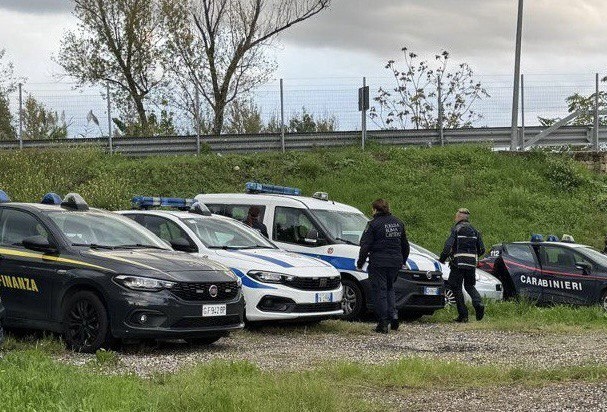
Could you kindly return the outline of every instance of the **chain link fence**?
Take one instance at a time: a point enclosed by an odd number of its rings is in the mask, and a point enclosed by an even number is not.
[[[268,133],[280,132],[282,118],[287,133],[311,131],[321,132],[334,131],[360,131],[362,124],[361,114],[358,110],[358,88],[362,87],[363,78],[338,77],[321,79],[284,79],[282,93],[279,80],[261,86],[247,96],[248,108],[259,115],[259,132]],[[75,84],[59,82],[54,83],[27,83],[21,86],[21,90],[10,95],[9,100],[14,136],[0,136],[4,140],[33,139],[50,136],[49,129],[56,127],[65,131],[52,136],[76,138],[127,137],[111,119],[119,116],[121,110],[112,100],[108,100],[106,86],[77,88]],[[595,74],[577,75],[525,75],[522,88],[524,98],[521,105],[520,123],[527,127],[543,126],[542,119],[562,119],[571,113],[567,98],[577,94],[586,98],[595,93]],[[474,110],[481,116],[472,123],[474,128],[493,127],[509,127],[511,120],[512,90],[512,77],[508,75],[476,75],[476,79],[481,82],[489,96],[475,102]],[[175,134],[192,135],[196,129],[191,116],[169,105],[165,109],[172,113]],[[365,80],[370,87],[371,108],[378,104],[375,100],[380,89],[391,90],[396,87],[396,79],[388,77],[370,77]],[[370,131],[382,129],[381,121],[367,117],[367,127]],[[230,124],[230,112],[226,124],[230,134],[238,134],[238,127]],[[311,125],[302,125],[306,120],[315,124],[316,129],[305,129]],[[158,112],[164,108],[153,108]],[[43,130],[29,130],[36,127]],[[599,88],[604,89],[602,81]]]

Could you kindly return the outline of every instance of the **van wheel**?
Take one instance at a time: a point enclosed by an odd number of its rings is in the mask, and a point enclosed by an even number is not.
[[[210,336],[208,337],[194,338],[190,338],[184,340],[189,344],[195,346],[206,346],[211,345],[218,341],[223,336]]]
[[[76,352],[93,353],[103,346],[108,341],[109,329],[109,322],[106,309],[103,303],[95,293],[88,291],[78,291],[65,302],[63,310],[63,329],[64,338],[68,347]]]
[[[342,279],[343,295],[342,304],[342,308],[344,312],[343,319],[350,321],[356,320],[361,316],[364,303],[364,299],[362,291],[358,283],[349,279]]]
[[[450,286],[446,285],[444,289],[445,306],[448,307],[454,306],[456,305],[456,301],[454,293]]]

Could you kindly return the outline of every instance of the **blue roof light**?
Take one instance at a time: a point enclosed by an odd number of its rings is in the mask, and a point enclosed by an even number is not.
[[[269,194],[277,194],[297,196],[301,196],[301,190],[297,188],[286,187],[273,185],[264,184],[253,182],[247,182],[245,188],[246,193]]]
[[[11,200],[8,195],[4,191],[0,190],[0,203],[7,203],[11,201]]]
[[[548,235],[547,237],[547,241],[550,242],[559,242],[559,240],[558,236],[554,235]]]
[[[41,201],[42,204],[53,205],[59,205],[62,203],[62,199],[58,194],[54,193],[51,192],[44,195]]]
[[[183,210],[188,210],[195,203],[194,199],[175,198],[165,197],[153,197],[137,196],[132,198],[132,204],[134,208],[144,209],[148,209],[154,207],[169,207],[178,209]]]
[[[531,242],[543,242],[544,240],[543,235],[539,234],[532,234],[531,238]]]

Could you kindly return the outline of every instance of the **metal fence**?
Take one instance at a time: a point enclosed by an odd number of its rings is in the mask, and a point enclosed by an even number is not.
[[[196,123],[191,117],[172,107],[156,107],[149,110],[168,110],[173,112],[177,133],[187,137],[179,138],[172,137],[137,139],[119,137],[111,119],[119,114],[118,107],[108,98],[106,87],[77,89],[74,84],[64,83],[40,84],[23,84],[20,96],[16,93],[9,97],[15,130],[19,133],[23,126],[19,121],[26,99],[30,95],[65,122],[69,144],[81,145],[92,144],[107,146],[107,139],[110,135],[114,138],[117,151],[132,153],[158,152],[187,153],[198,152],[198,142],[192,143]],[[294,149],[349,144],[355,144],[361,138],[355,133],[362,129],[363,122],[358,107],[358,89],[364,83],[362,78],[284,79],[282,89],[279,81],[264,85],[252,92],[249,98],[261,113],[261,121],[266,125],[283,117],[287,126],[291,118],[301,114],[304,109],[316,119],[333,119],[338,133],[305,135],[289,134],[285,139],[286,149]],[[595,74],[582,75],[526,75],[523,84],[524,100],[521,105],[520,126],[527,138],[538,135],[539,118],[565,118],[570,112],[566,98],[577,93],[588,97],[595,92]],[[474,122],[474,129],[444,130],[447,143],[465,138],[475,142],[484,141],[505,146],[505,128],[510,126],[512,95],[512,77],[508,75],[476,75],[490,96],[477,102],[473,108],[483,116]],[[223,135],[219,137],[201,137],[201,141],[209,144],[212,150],[222,152],[239,151],[242,146],[250,143],[251,150],[280,149],[279,135],[262,133],[254,136]],[[370,139],[389,144],[426,144],[435,143],[437,131],[429,130],[382,131],[380,123],[369,117],[365,117]],[[566,128],[564,132],[553,133],[551,141],[555,144],[568,143],[583,144],[588,129]],[[380,88],[389,89],[395,86],[394,77],[369,77],[365,80],[370,87],[371,107],[378,104],[373,100]],[[54,145],[47,142],[23,141],[23,147]],[[0,147],[14,147],[14,141],[0,143]],[[157,145],[165,148],[157,151]],[[175,146],[168,150],[169,143]]]
[[[219,137],[207,136],[169,136],[134,138],[114,138],[113,143],[114,152],[130,156],[141,156],[197,154],[207,146],[210,151],[217,153],[249,153],[281,150],[281,134],[255,134],[253,135],[223,135]],[[319,148],[354,146],[361,145],[361,131],[293,134],[285,135],[285,150],[308,150]],[[488,144],[497,149],[510,147],[511,128],[484,128],[445,130],[444,144]],[[438,130],[408,130],[406,131],[369,131],[368,140],[382,145],[405,146],[432,146],[441,144]],[[591,127],[579,126],[568,126],[559,129],[546,139],[537,142],[538,146],[572,145],[577,146],[591,146],[593,132]],[[23,148],[94,147],[109,151],[109,139],[105,138],[69,139],[54,141],[31,140],[23,142]],[[525,138],[530,139],[544,129],[540,127],[525,128]],[[0,142],[0,149],[18,149],[20,143],[16,141]],[[607,145],[607,129],[598,134],[600,142]]]

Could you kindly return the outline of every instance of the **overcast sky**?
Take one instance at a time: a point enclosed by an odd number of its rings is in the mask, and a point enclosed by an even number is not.
[[[387,75],[382,66],[388,58],[399,58],[400,48],[405,45],[422,55],[430,57],[442,49],[449,50],[454,60],[470,62],[478,74],[507,74],[512,73],[517,0],[334,0],[330,10],[295,28],[283,36],[276,52],[279,65],[277,76],[294,79],[301,78],[380,76]],[[607,32],[604,21],[607,11],[607,2],[599,0],[526,0],[523,58],[523,72],[549,74],[602,72],[607,65]],[[0,48],[6,48],[8,57],[13,60],[20,74],[29,78],[30,82],[49,82],[60,69],[50,61],[50,56],[57,51],[62,34],[76,24],[71,14],[71,2],[64,0],[1,0],[0,5]]]

